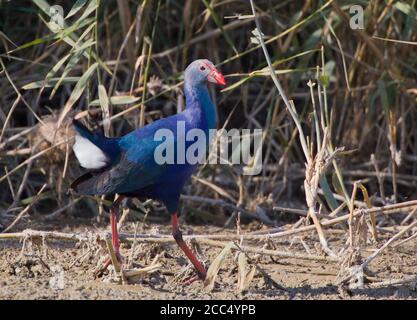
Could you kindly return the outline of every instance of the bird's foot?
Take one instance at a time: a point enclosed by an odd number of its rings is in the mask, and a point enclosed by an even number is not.
[[[108,267],[111,263],[111,259],[109,258],[107,258],[105,262],[103,264],[101,268],[97,269],[94,273],[94,278],[98,278],[102,277],[104,273],[107,269]]]
[[[200,280],[205,281],[202,279],[197,275],[195,276],[194,276],[183,281],[182,282],[181,284],[185,286],[191,285],[193,283],[198,280]]]
[[[95,271],[94,273],[94,277],[97,278],[102,277],[104,273],[112,263],[116,271],[119,270],[121,270],[122,264],[123,266],[123,261],[122,257],[119,252],[114,252],[113,250],[115,261],[113,261],[112,256],[112,254],[106,259],[101,268]]]
[[[184,285],[190,285],[196,281],[201,280],[203,282],[204,282],[206,278],[206,274],[205,270],[204,273],[200,272],[197,271],[197,275],[191,277],[185,280],[183,280],[181,284]]]

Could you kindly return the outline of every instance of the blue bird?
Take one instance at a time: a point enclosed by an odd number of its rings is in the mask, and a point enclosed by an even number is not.
[[[117,228],[117,214],[120,203],[126,197],[148,198],[160,201],[164,204],[171,215],[172,233],[178,245],[193,264],[200,279],[204,280],[206,275],[205,269],[184,241],[178,224],[177,213],[178,204],[181,192],[185,184],[196,169],[199,164],[187,159],[181,162],[177,159],[184,155],[192,144],[187,138],[185,142],[179,141],[187,134],[197,129],[205,133],[205,139],[204,144],[208,147],[210,143],[209,130],[216,128],[216,113],[207,88],[208,81],[225,86],[224,77],[209,60],[201,59],[193,62],[186,68],[184,78],[184,89],[186,101],[185,110],[175,115],[156,121],[118,138],[109,138],[97,131],[92,132],[74,119],[74,125],[76,132],[73,150],[81,166],[90,170],[71,184],[71,188],[78,194],[89,195],[118,195],[110,210],[110,217],[113,247],[117,258],[121,261]],[[175,163],[160,163],[155,155],[160,151],[163,143],[166,148],[165,153],[174,150]],[[171,139],[158,139],[158,133],[168,131],[173,134]]]

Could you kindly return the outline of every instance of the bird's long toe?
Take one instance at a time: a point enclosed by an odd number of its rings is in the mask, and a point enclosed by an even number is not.
[[[101,277],[108,268],[112,263],[112,261],[111,257],[108,257],[103,264],[101,268],[100,268],[94,272],[94,277],[97,278]],[[115,255],[116,259],[119,264],[120,269],[122,268],[123,264],[123,257],[120,253],[119,251],[114,250]]]

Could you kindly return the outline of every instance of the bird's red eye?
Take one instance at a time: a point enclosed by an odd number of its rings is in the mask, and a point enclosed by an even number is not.
[[[204,71],[206,68],[203,66],[201,66],[200,69],[202,71]]]

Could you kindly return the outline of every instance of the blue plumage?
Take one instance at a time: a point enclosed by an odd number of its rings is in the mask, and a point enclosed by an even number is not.
[[[162,201],[171,213],[176,211],[181,191],[184,185],[196,168],[197,164],[165,164],[161,165],[155,162],[154,155],[155,149],[162,143],[154,138],[155,132],[160,129],[170,129],[174,135],[173,148],[177,150],[177,124],[182,121],[185,125],[185,132],[195,128],[204,130],[208,139],[208,130],[216,128],[216,112],[207,89],[207,81],[221,83],[225,80],[208,60],[197,60],[188,67],[185,73],[185,81],[184,88],[186,100],[186,107],[183,112],[154,122],[131,132],[119,138],[107,138],[99,133],[92,133],[78,123],[75,123],[75,127],[80,135],[93,143],[108,157],[108,163],[104,168],[91,172],[75,181],[72,186],[75,191],[81,194],[93,195],[112,194],[118,193],[122,195],[151,198]],[[186,142],[187,147],[193,142]],[[210,142],[206,140],[207,147]]]
[[[118,262],[123,262],[120,252],[117,228],[117,213],[119,205],[124,196],[150,198],[162,201],[171,214],[171,219],[173,235],[178,245],[195,267],[199,278],[204,280],[206,276],[205,269],[185,243],[178,225],[177,212],[178,202],[182,188],[197,167],[197,163],[188,161],[187,156],[182,161],[176,156],[185,155],[188,147],[192,147],[194,141],[184,139],[186,135],[196,129],[205,133],[203,143],[206,147],[206,153],[210,142],[209,130],[216,128],[216,113],[207,89],[207,81],[225,85],[224,79],[209,60],[196,60],[186,68],[184,80],[184,88],[186,100],[186,107],[184,111],[173,116],[156,121],[142,128],[137,129],[122,137],[116,138],[107,138],[99,132],[91,132],[80,123],[74,120],[74,125],[77,132],[73,149],[81,165],[91,170],[73,182],[71,186],[77,193],[89,195],[118,194],[120,195],[114,202],[110,210],[110,221],[112,233],[112,245]],[[164,143],[174,151],[174,162],[162,163],[156,162],[155,153]],[[170,131],[173,139],[158,140],[155,135],[161,130]],[[105,264],[103,270],[108,267],[110,259]]]

